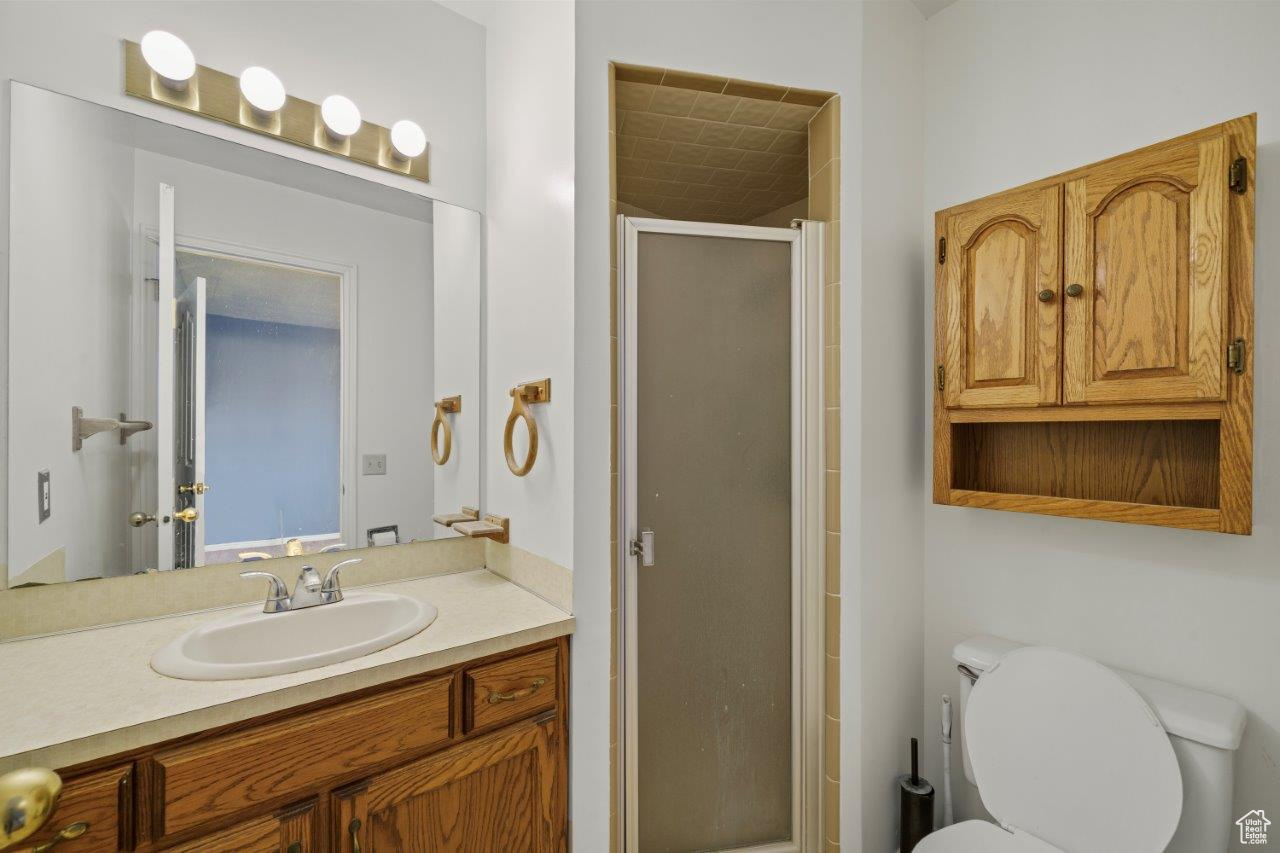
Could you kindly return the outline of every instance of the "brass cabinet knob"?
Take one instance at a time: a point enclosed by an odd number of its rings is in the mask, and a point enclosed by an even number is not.
[[[56,809],[62,789],[61,778],[53,771],[42,768],[24,768],[0,776],[0,850],[19,842],[37,832]]]
[[[193,507],[188,507],[180,511],[175,512],[173,516],[174,518],[188,523],[192,523],[199,518],[199,512]]]
[[[134,527],[140,527],[156,521],[156,516],[139,511],[131,513],[128,517],[128,523]]]
[[[1043,289],[1036,295],[1039,301],[1047,303],[1053,300],[1054,292],[1050,289]]]
[[[1067,295],[1071,297],[1079,297],[1084,291],[1083,286],[1077,283],[1072,283],[1066,289]]]
[[[179,485],[179,493],[190,493],[198,495],[202,495],[211,490],[211,485],[201,482]]]

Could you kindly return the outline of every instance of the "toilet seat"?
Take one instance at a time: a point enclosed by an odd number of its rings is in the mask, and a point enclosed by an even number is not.
[[[1172,744],[1154,712],[1129,684],[1105,666],[1079,655],[1045,647],[1026,647],[1011,652],[979,678],[969,698],[964,731],[974,775],[984,805],[1005,829],[980,821],[967,821],[932,834],[914,849],[923,853],[976,853],[980,850],[1025,853],[1055,849],[1072,853],[1157,853],[1164,850],[1177,828],[1182,806],[1182,778]]]

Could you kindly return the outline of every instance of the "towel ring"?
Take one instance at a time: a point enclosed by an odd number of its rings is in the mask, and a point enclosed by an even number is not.
[[[430,447],[432,456],[435,463],[442,466],[446,464],[451,455],[452,439],[452,429],[444,414],[461,412],[461,395],[457,395],[450,397],[445,397],[435,403],[435,413],[430,432]],[[442,426],[443,428],[443,449],[441,451],[439,437]]]
[[[539,381],[522,383],[512,388],[509,392],[513,400],[513,405],[505,424],[503,437],[504,453],[509,470],[517,477],[524,477],[531,471],[536,461],[538,448],[538,431],[536,422],[529,409],[528,404],[549,402],[550,398],[550,379],[544,379]],[[529,445],[526,457],[523,463],[517,463],[513,447],[513,437],[516,421],[524,419],[529,438]]]

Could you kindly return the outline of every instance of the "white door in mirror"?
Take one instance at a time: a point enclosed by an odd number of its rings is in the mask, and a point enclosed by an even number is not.
[[[161,675],[190,680],[227,680],[285,674],[349,660],[376,652],[416,635],[430,625],[438,615],[437,608],[429,603],[391,593],[348,592],[342,602],[281,613],[263,613],[258,606],[192,629],[158,650],[151,659],[151,667]]]

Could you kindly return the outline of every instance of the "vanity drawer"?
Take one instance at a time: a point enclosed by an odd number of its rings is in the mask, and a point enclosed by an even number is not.
[[[466,702],[464,726],[467,732],[513,721],[553,707],[556,703],[558,657],[557,648],[549,648],[512,658],[470,668],[465,672],[464,691]]]
[[[155,834],[163,837],[260,804],[292,796],[448,741],[451,737],[450,715],[451,677],[441,677],[244,730],[237,730],[206,740],[156,754],[153,759],[158,788]]]
[[[93,772],[79,777],[70,778],[65,781],[57,809],[45,827],[25,842],[31,846],[19,850],[29,850],[44,844],[49,844],[63,832],[53,849],[74,853],[78,851],[111,851],[129,849],[131,824],[129,817],[132,813],[133,765],[129,764]],[[78,824],[86,824],[87,828],[80,830]]]

